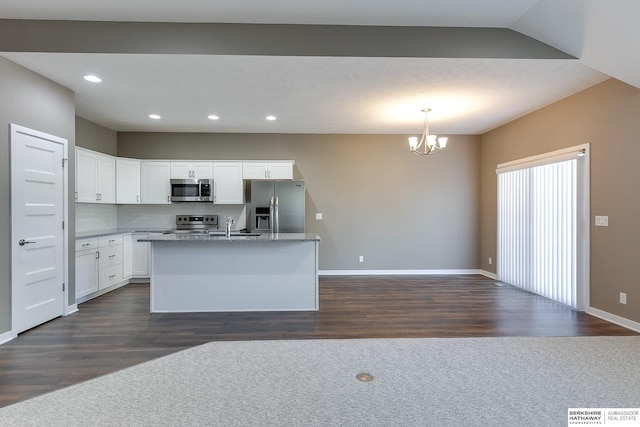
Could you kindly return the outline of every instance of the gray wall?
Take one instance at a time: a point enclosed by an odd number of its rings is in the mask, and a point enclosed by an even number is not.
[[[406,135],[349,135],[130,133],[118,133],[118,156],[146,159],[295,159],[294,178],[306,180],[307,196],[307,231],[321,235],[320,268],[324,270],[354,269],[375,270],[398,269],[475,269],[478,265],[479,136],[450,136],[448,149],[434,156],[417,156],[409,152]],[[324,221],[315,221],[315,212],[323,213]],[[358,255],[364,255],[365,263],[358,263]]]
[[[497,180],[495,172],[497,164],[584,143],[591,143],[591,306],[640,323],[640,271],[637,264],[640,259],[640,190],[638,192],[640,147],[638,140],[640,133],[640,90],[612,78],[600,84],[501,127],[482,136],[481,153],[481,198],[480,256],[482,269],[495,272],[495,263],[488,266],[487,259],[496,255],[497,194]],[[609,215],[609,227],[593,227],[594,215]],[[628,305],[619,304],[619,292],[627,293]]]
[[[0,56],[0,126],[3,130],[0,134],[0,198],[3,202],[0,207],[0,333],[11,331],[11,222],[10,218],[11,206],[9,202],[11,189],[9,124],[13,123],[64,138],[69,141],[69,170],[74,171],[75,121],[75,100],[72,92]],[[69,304],[75,304],[74,270],[75,266],[74,247],[75,230],[73,226],[67,227],[70,245],[68,256],[70,281],[69,288]],[[73,173],[69,174],[69,223],[74,224],[75,207],[73,199],[74,195],[74,186]]]
[[[76,116],[75,128],[76,136],[76,146],[86,148],[106,154],[116,156],[117,154],[117,132],[80,117]]]

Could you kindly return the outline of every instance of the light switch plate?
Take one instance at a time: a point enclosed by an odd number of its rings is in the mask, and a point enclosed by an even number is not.
[[[608,226],[608,216],[595,216],[595,226]]]
[[[620,296],[619,300],[620,304],[627,304],[627,294],[622,292],[620,292]]]
[[[321,213],[316,213],[315,215],[315,219],[318,220],[322,220],[323,218],[323,214]]]

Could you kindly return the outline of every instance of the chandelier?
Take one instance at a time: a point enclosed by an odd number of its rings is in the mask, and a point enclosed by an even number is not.
[[[445,148],[447,143],[448,138],[444,137],[437,137],[437,135],[429,135],[429,129],[428,114],[431,110],[426,108],[421,110],[424,114],[424,130],[421,138],[418,141],[418,137],[409,137],[409,143],[410,151],[415,154],[426,155],[434,154]]]

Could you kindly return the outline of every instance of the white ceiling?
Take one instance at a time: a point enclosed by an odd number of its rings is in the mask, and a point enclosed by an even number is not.
[[[2,55],[75,91],[78,115],[119,131],[275,132],[316,133],[418,133],[422,107],[431,107],[432,132],[446,134],[480,134],[609,78],[595,69],[624,80],[640,74],[627,66],[629,59],[611,51],[600,38],[616,37],[599,29],[592,17],[604,13],[598,0],[565,0],[562,7],[551,0],[400,0],[315,1],[281,0],[262,2],[249,0],[223,1],[201,0],[177,1],[139,0],[59,0],[52,2],[28,0],[0,1],[0,19],[31,19],[183,22],[203,22],[496,27],[514,29],[581,58],[577,60],[523,59],[375,58],[284,56],[95,54],[2,52]],[[637,29],[617,38],[635,48]],[[104,81],[96,86],[81,79],[87,73],[99,74]],[[579,33],[594,26],[597,37]],[[263,120],[268,113],[279,117],[274,123]],[[149,120],[150,112],[162,115],[163,120]],[[206,119],[208,113],[220,115],[218,122]],[[607,60],[601,60],[600,50],[607,50]],[[624,11],[606,17],[613,20]],[[631,2],[626,7],[638,9]]]

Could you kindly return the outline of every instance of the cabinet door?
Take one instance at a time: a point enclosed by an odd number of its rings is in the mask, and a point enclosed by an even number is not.
[[[278,179],[293,180],[293,166],[291,162],[283,162],[281,163],[268,163],[267,168],[267,175],[269,179]]]
[[[145,161],[141,161],[141,203],[146,204],[170,204],[170,190],[171,162]]]
[[[122,264],[118,264],[99,269],[99,273],[98,286],[99,290],[103,290],[119,283],[123,281],[122,272]]]
[[[133,238],[131,234],[123,234],[122,253],[123,279],[130,279],[133,275]]]
[[[293,180],[293,161],[283,161],[281,162],[247,162],[243,163],[243,179],[278,179]]]
[[[115,266],[113,265],[121,265],[123,260],[122,245],[121,244],[108,247],[100,248],[99,251],[99,269]]]
[[[171,179],[188,179],[193,178],[192,173],[192,166],[191,162],[171,162],[170,168],[171,170]]]
[[[98,163],[97,156],[95,153],[79,149],[76,149],[76,202],[85,203],[97,203],[97,173]]]
[[[133,240],[133,277],[140,278],[148,278],[149,276],[150,242],[138,242],[136,237],[146,236],[146,234],[141,234],[139,235],[134,235]]]
[[[183,162],[175,162],[171,162],[171,179],[209,179],[213,178],[213,163],[205,161],[199,162],[195,161]]]
[[[243,179],[247,180],[248,179],[267,179],[267,164],[258,162],[244,162],[243,165]]]
[[[98,291],[98,266],[97,251],[94,249],[76,252],[75,262],[76,282],[75,293],[76,299]]]
[[[239,162],[217,162],[213,164],[214,194],[214,204],[243,204],[243,164]]]
[[[140,203],[140,160],[133,159],[117,158],[116,161],[116,202],[119,204],[136,204]]]
[[[197,179],[210,179],[214,178],[213,166],[213,162],[208,162],[202,161],[204,162],[193,162],[192,167],[193,177]]]
[[[105,203],[116,204],[116,181],[115,177],[116,169],[115,157],[99,155],[97,157],[97,183],[98,203]]]

